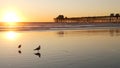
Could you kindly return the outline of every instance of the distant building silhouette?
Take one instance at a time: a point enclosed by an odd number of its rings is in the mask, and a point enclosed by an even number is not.
[[[64,17],[64,15],[59,15],[58,17],[54,18],[54,21],[58,23],[120,23],[120,14],[118,13],[116,14],[112,13],[108,16],[100,16],[86,17],[75,17],[67,18],[69,17]]]

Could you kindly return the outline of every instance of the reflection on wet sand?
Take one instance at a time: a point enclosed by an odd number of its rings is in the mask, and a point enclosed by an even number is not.
[[[18,53],[21,54],[23,52],[20,50],[18,50]]]
[[[33,50],[37,51],[38,52],[33,54],[37,56],[40,58],[41,56],[41,54],[39,50],[41,49],[41,48],[40,44],[38,47]],[[22,53],[21,49],[20,49],[22,45],[20,45],[22,44],[18,45],[18,50],[19,48],[18,52],[19,54],[23,54]]]
[[[41,57],[41,53],[37,52],[38,53],[34,53],[34,55],[38,56],[40,58]],[[17,51],[19,52],[17,53],[22,54],[22,51],[20,50]]]
[[[38,56],[40,58],[41,57],[41,53],[37,52],[39,53],[34,53],[34,55]]]
[[[38,47],[33,50],[37,50],[39,52],[35,53],[33,54],[37,56],[40,58],[41,57],[41,53],[39,51],[41,48],[40,44]]]
[[[78,30],[68,31],[70,30],[66,31],[58,31],[56,34],[61,37],[66,36],[64,35],[69,36],[75,36],[86,35],[90,36],[103,35],[108,35],[109,33],[109,36],[120,36],[120,29],[92,29],[88,30]]]
[[[61,37],[65,36],[64,35],[64,31],[58,31],[57,34]]]
[[[113,29],[109,30],[111,36],[120,36],[120,29],[112,30]]]
[[[15,40],[19,35],[17,32],[13,31],[9,31],[4,34],[4,35],[7,39],[11,40]]]
[[[18,31],[14,32],[18,35],[12,39],[8,39],[5,35],[9,32],[1,32],[0,35],[0,54],[1,54],[0,58],[1,62],[0,67],[3,68],[17,68],[15,67],[24,68],[40,68],[38,67],[46,68],[50,67],[51,68],[60,68],[64,66],[66,67],[64,68],[95,68],[99,67],[100,68],[104,68],[108,67],[113,66],[112,68],[116,68],[117,65],[119,68],[120,63],[119,59],[120,55],[120,41],[119,43],[120,37],[120,30],[118,29],[97,29],[91,30],[93,29],[82,30],[59,30],[41,31]],[[23,46],[20,49],[19,45]],[[59,37],[59,35],[61,35],[64,37]],[[39,47],[39,44],[41,46],[41,50]],[[58,32],[61,31],[63,32]],[[36,49],[35,51],[33,50]]]

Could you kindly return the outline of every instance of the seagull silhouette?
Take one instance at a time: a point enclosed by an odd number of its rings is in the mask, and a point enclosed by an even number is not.
[[[17,47],[20,48],[21,48],[22,45],[21,44]]]
[[[40,44],[38,47],[33,50],[38,50],[38,52],[41,48]]]

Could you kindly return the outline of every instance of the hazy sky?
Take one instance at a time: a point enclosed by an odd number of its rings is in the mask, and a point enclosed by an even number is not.
[[[23,21],[53,21],[53,18],[59,15],[60,14],[62,14],[68,17],[76,17],[87,16],[104,15],[109,15],[111,13],[119,13],[120,11],[120,0],[0,0],[0,11],[1,11],[0,13],[4,11],[5,10],[10,9],[14,9],[20,13],[24,18],[25,20]]]

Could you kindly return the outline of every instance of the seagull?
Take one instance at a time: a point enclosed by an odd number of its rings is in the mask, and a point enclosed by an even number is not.
[[[38,47],[33,50],[38,50],[39,51],[41,49],[40,44]]]
[[[17,47],[20,48],[21,48],[21,44]]]

